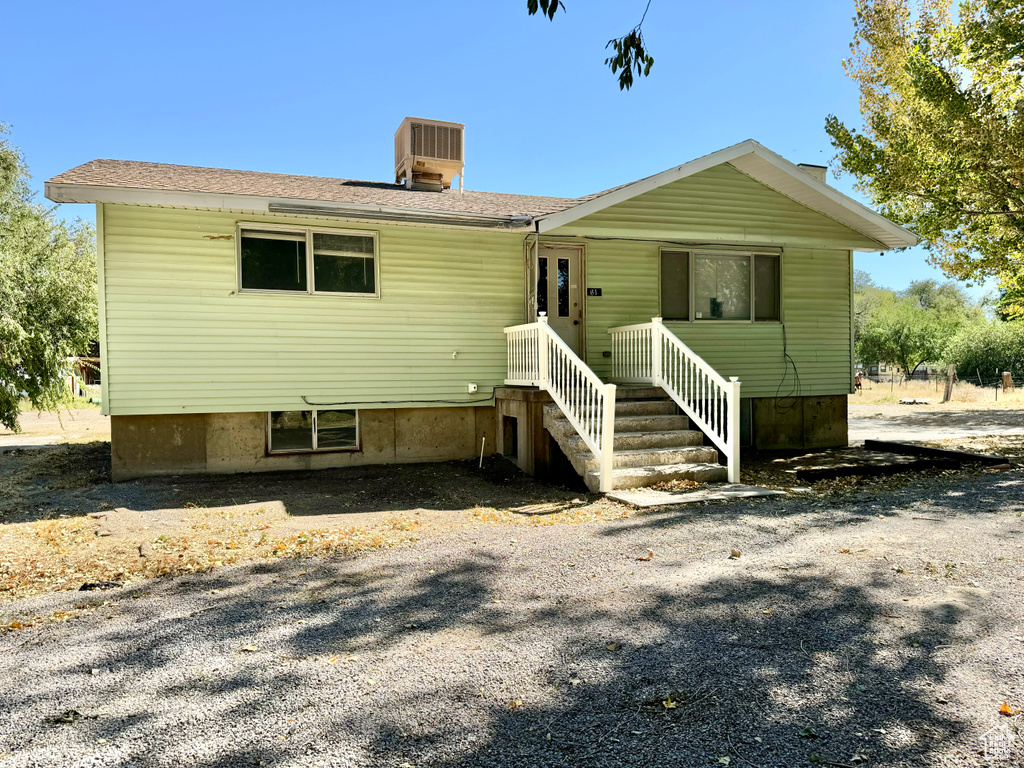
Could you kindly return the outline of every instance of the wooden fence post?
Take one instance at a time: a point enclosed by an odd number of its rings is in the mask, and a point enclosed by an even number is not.
[[[1002,374],[1002,387],[1004,392],[1008,391],[1012,391],[1014,388],[1014,383],[1012,379],[1012,374],[1008,371],[1004,371]]]
[[[942,403],[946,403],[950,400],[952,393],[954,380],[956,375],[956,369],[954,365],[949,365],[947,372],[947,377]]]

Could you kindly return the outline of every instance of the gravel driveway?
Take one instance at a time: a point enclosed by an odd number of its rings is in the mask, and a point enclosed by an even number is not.
[[[953,405],[927,407],[898,405],[863,405],[850,404],[848,411],[849,440],[851,445],[862,444],[865,439],[908,441],[932,441],[992,435],[1024,435],[1024,408],[958,408]]]
[[[813,759],[844,765],[985,765],[976,739],[988,728],[1011,722],[998,714],[1001,702],[1024,706],[1024,473],[1018,470],[963,479],[937,478],[885,496],[830,500],[783,497],[640,515],[615,522],[572,525],[481,524],[437,531],[416,543],[345,559],[294,560],[239,566],[102,593],[63,593],[7,604],[0,623],[44,617],[37,625],[0,635],[0,766],[694,766],[795,766]],[[83,613],[66,621],[44,620],[77,604]],[[72,709],[83,717],[69,724],[46,721]],[[1023,763],[1021,741],[1007,766]]]

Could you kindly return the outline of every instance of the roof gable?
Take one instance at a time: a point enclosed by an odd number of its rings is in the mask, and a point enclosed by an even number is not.
[[[589,214],[549,231],[553,234],[631,237],[713,243],[785,244],[798,246],[877,250],[881,244],[841,223],[790,199],[726,163],[654,188]]]
[[[821,181],[753,140],[748,140],[654,175],[583,199],[571,207],[536,217],[539,232],[568,231],[570,225],[594,214],[695,175],[727,164],[784,197],[841,224],[866,238],[867,244],[859,246],[865,250],[906,247],[918,244],[917,236]]]

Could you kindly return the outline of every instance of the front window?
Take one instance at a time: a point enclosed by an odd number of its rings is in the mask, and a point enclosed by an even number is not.
[[[664,319],[689,321],[690,317],[689,308],[690,281],[689,270],[689,252],[680,252],[662,251],[661,256],[661,315]]]
[[[746,255],[730,254],[694,254],[694,319],[733,320],[750,320],[750,257]]]
[[[661,252],[660,275],[661,317],[674,321],[777,321],[781,320],[780,256],[773,254],[761,254],[730,252],[679,251],[666,249]]]
[[[358,419],[356,410],[308,410],[297,411],[271,412],[268,417],[269,452],[274,453],[351,450],[358,450]]]
[[[239,285],[241,290],[330,294],[373,297],[378,295],[376,233],[339,230],[287,229],[243,227],[239,231]]]

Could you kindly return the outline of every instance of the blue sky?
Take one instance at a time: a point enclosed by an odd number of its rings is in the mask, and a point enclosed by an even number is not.
[[[41,196],[42,181],[87,160],[101,157],[391,181],[394,131],[406,114],[466,123],[466,188],[575,197],[649,175],[750,137],[795,162],[828,164],[833,153],[823,126],[828,113],[858,123],[857,91],[841,70],[852,33],[853,0],[725,1],[653,0],[642,31],[656,62],[651,76],[623,93],[603,63],[605,41],[628,31],[642,16],[646,0],[564,0],[568,10],[553,21],[526,15],[526,0],[245,3],[34,3],[0,0],[6,30],[0,57],[0,121],[12,125],[11,141],[23,149]],[[885,285],[899,289],[915,278],[943,278],[919,248],[899,253],[856,255],[856,265]],[[93,217],[90,206],[64,206],[61,215]],[[843,192],[853,193],[851,178],[828,179]]]

